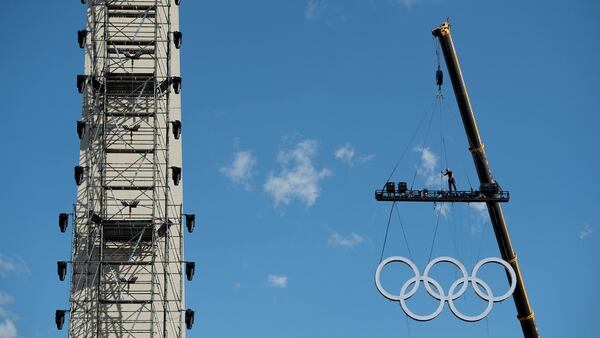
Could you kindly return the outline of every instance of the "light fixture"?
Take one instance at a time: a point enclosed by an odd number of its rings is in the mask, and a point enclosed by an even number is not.
[[[173,89],[176,94],[179,94],[181,89],[181,81],[182,83],[181,77],[175,76],[176,77],[172,77]]]
[[[65,317],[67,310],[60,310],[60,309],[55,311],[55,322],[58,330],[62,330],[65,321]]]
[[[186,309],[185,314],[185,320],[186,326],[188,330],[191,330],[193,326],[194,320],[195,311],[194,311],[191,309]]]
[[[83,121],[77,121],[77,128],[76,128],[79,139],[83,139],[85,134],[86,123]]]
[[[174,120],[176,121],[172,121],[171,123],[173,127],[172,131],[175,139],[179,139],[181,135],[182,127],[181,121],[179,120]]]
[[[172,171],[172,178],[175,186],[179,185],[179,184],[181,180],[181,174],[182,170],[181,167],[173,166],[171,167]]]
[[[75,166],[74,169],[74,176],[76,184],[76,185],[80,186],[83,181],[84,168],[81,166]]]
[[[179,31],[174,31],[173,34],[174,40],[174,44],[176,48],[176,49],[180,49],[182,41],[182,33]]]
[[[59,278],[60,281],[64,281],[67,271],[67,262],[65,261],[58,261],[57,264],[57,271]]]
[[[184,214],[186,222],[186,226],[189,233],[192,233],[195,227],[195,214]]]
[[[60,213],[59,216],[59,226],[61,233],[65,233],[68,226],[68,221],[69,217],[67,213]]]
[[[83,29],[85,30],[79,30],[77,31],[78,43],[80,48],[84,48],[86,40],[87,32],[88,34],[87,30]]]
[[[188,281],[192,281],[195,273],[195,262],[186,262],[185,269],[185,271],[186,277]]]

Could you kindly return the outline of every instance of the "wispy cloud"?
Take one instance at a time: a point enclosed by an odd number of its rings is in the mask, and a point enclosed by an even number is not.
[[[365,155],[358,158],[359,162],[364,163],[368,162],[372,160],[376,157],[376,154],[367,154],[369,155]]]
[[[348,143],[346,143],[335,151],[335,158],[347,163],[351,165],[353,164],[353,160],[355,155],[355,151],[353,147]]]
[[[272,195],[277,206],[280,203],[289,204],[292,198],[297,198],[307,206],[313,206],[321,192],[321,188],[319,184],[322,179],[331,175],[332,173],[329,169],[325,168],[318,170],[313,164],[313,160],[317,153],[318,143],[313,140],[306,140],[297,144],[294,149],[287,151],[281,151],[278,156],[278,161],[281,166],[281,171],[277,174],[270,173],[264,185],[264,190]]]
[[[357,162],[361,163],[365,163],[374,159],[376,154],[363,155],[359,156],[355,150],[355,148],[349,143],[345,143],[345,144],[336,149],[334,153],[335,158],[351,166],[352,166]]]
[[[312,21],[321,17],[327,7],[327,2],[324,0],[308,0],[306,4],[305,11],[305,19],[308,21]]]
[[[14,302],[14,297],[8,293],[0,292],[0,338],[15,338],[18,334],[16,326],[13,321],[14,320],[14,316],[11,312],[7,310],[6,306]]]
[[[7,293],[0,291],[0,338],[14,338],[18,336],[17,328],[15,324],[16,316],[8,310],[8,306],[14,302],[14,297]],[[12,258],[2,254],[0,254],[0,278],[17,277],[23,277],[29,275],[30,271],[26,263],[20,258]]]
[[[356,233],[352,232],[347,236],[344,236],[334,231],[330,236],[328,240],[328,244],[332,246],[351,248],[356,246],[364,242],[364,238]]]
[[[305,22],[310,23],[316,23],[323,24],[328,27],[333,27],[340,23],[346,22],[348,18],[346,14],[346,0],[307,0],[304,10],[304,14]]]
[[[447,203],[437,203],[436,205],[435,203],[434,209],[436,212],[436,214],[438,214],[444,217],[445,218],[447,218],[450,212],[450,209]]]
[[[420,154],[420,162],[417,168],[417,173],[421,176],[425,178],[425,184],[428,188],[436,185],[440,185],[442,179],[440,174],[437,174],[437,170],[436,170],[439,158],[435,153],[431,151],[429,147],[417,147],[413,150]]]
[[[11,317],[12,319],[13,315],[7,310],[6,306],[9,305],[14,302],[14,297],[11,295],[7,293],[3,292],[0,291],[0,318],[4,318]]]
[[[472,217],[470,227],[471,236],[482,232],[484,224],[489,221],[489,216],[487,207],[486,203],[469,203],[468,208],[471,212]]]
[[[392,0],[396,3],[402,5],[409,10],[410,10],[417,4],[425,2],[427,0]]]
[[[468,204],[469,206],[476,214],[479,217],[483,220],[488,220],[489,215],[486,203],[480,202],[482,203],[470,203]]]
[[[591,225],[587,224],[585,224],[580,232],[579,236],[580,240],[583,240],[590,236],[594,231],[594,229]]]
[[[18,333],[16,327],[12,321],[13,320],[7,319],[6,318],[1,322],[0,323],[0,338],[16,338]]]
[[[234,159],[230,166],[221,167],[219,171],[233,182],[235,183],[242,184],[245,190],[250,190],[251,188],[250,181],[254,173],[254,169],[256,165],[257,161],[254,155],[249,151],[239,151],[234,154]]]
[[[11,258],[0,253],[0,277],[6,277],[10,275],[24,276],[29,275],[30,271],[26,263],[20,258]]]
[[[288,281],[288,277],[284,275],[272,275],[272,274],[267,276],[267,283],[272,287],[281,288],[285,288],[287,285]]]

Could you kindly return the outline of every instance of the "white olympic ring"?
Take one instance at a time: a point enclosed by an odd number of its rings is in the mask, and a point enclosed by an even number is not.
[[[499,258],[494,257],[490,257],[480,260],[473,269],[469,276],[463,264],[454,258],[445,256],[438,257],[429,262],[424,271],[423,275],[421,275],[416,265],[408,258],[399,256],[392,256],[382,261],[378,266],[375,275],[375,281],[377,289],[382,295],[388,299],[399,302],[403,311],[410,317],[419,321],[428,321],[437,317],[442,311],[446,302],[448,302],[451,312],[458,318],[464,321],[473,322],[478,321],[484,318],[490,313],[495,302],[500,302],[508,298],[515,290],[517,281],[515,272],[511,265]],[[399,295],[394,295],[385,290],[381,284],[380,276],[384,267],[393,262],[398,262],[403,263],[412,269],[415,277],[409,278],[402,286]],[[494,296],[492,291],[488,284],[476,276],[482,266],[489,263],[496,263],[502,265],[508,272],[510,279],[510,286],[508,291],[500,296]],[[406,304],[406,300],[412,297],[417,291],[421,282],[423,282],[427,293],[440,302],[436,310],[432,313],[428,315],[419,315],[412,312]],[[465,293],[469,283],[471,283],[475,292],[480,298],[488,303],[485,309],[481,314],[474,316],[465,315],[456,308],[454,301]],[[442,262],[446,262],[454,265],[459,269],[463,276],[452,283],[447,296],[439,282],[429,276],[429,272],[434,265]],[[408,290],[411,285],[412,289]],[[456,290],[460,285],[460,289]]]

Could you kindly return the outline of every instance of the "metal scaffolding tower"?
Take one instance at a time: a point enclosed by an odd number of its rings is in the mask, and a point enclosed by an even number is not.
[[[67,312],[70,316],[69,337],[185,337],[186,327],[191,330],[195,312],[184,307],[184,273],[191,281],[196,264],[183,261],[183,218],[190,233],[194,228],[195,216],[182,214],[182,177],[180,95],[181,83],[179,57],[182,35],[179,31],[179,0],[87,0],[87,27],[77,33],[79,46],[85,49],[85,74],[77,76],[77,88],[83,96],[82,119],[77,122],[77,133],[81,141],[79,163],[73,171],[78,189],[71,222],[73,226],[70,309],[56,311],[56,326],[61,329]],[[69,214],[60,214],[59,219],[61,231],[65,231],[69,222]],[[66,262],[58,262],[58,271],[61,281],[66,276]]]

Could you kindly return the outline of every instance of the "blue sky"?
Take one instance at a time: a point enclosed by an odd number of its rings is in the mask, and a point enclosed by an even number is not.
[[[186,238],[185,259],[197,261],[197,277],[186,285],[187,305],[197,310],[196,324],[188,337],[488,337],[519,337],[520,331],[511,299],[496,305],[488,319],[477,323],[461,323],[446,310],[429,323],[409,322],[397,304],[387,301],[376,291],[372,277],[379,261],[390,205],[374,202],[373,190],[383,184],[406,148],[393,180],[415,181],[416,186],[426,186],[428,177],[447,165],[454,169],[460,189],[476,181],[452,92],[444,86],[445,102],[433,112],[430,132],[418,131],[415,143],[408,142],[435,99],[434,72],[437,66],[431,29],[450,16],[454,38],[494,176],[512,195],[504,209],[540,331],[544,337],[593,337],[600,329],[600,298],[594,286],[600,285],[600,222],[597,216],[600,164],[598,130],[600,124],[597,20],[600,4],[594,1],[300,0],[182,0],[182,50],[185,211],[197,213],[198,229]],[[84,8],[75,1],[6,1],[0,14],[1,112],[5,122],[0,138],[3,157],[1,207],[3,218],[0,240],[0,338],[66,336],[54,329],[53,309],[67,307],[68,285],[57,280],[55,261],[69,258],[70,238],[58,232],[57,213],[69,210],[76,194],[71,171],[77,160],[78,140],[74,129],[82,101],[75,87],[75,76],[83,70],[83,55],[76,43],[76,31],[84,26]],[[455,205],[443,210],[432,256],[449,255],[459,259],[470,269],[478,258],[499,255],[490,225],[477,208]],[[393,217],[384,255],[410,255],[422,269],[427,263],[437,216],[430,205],[399,205],[410,253],[397,218]],[[424,313],[436,306],[426,295],[420,295],[410,304]],[[498,289],[506,286],[502,273],[489,270],[486,278]],[[482,308],[467,295],[465,312]],[[451,280],[453,269],[439,269],[439,278]],[[388,280],[407,278],[399,269]]]

